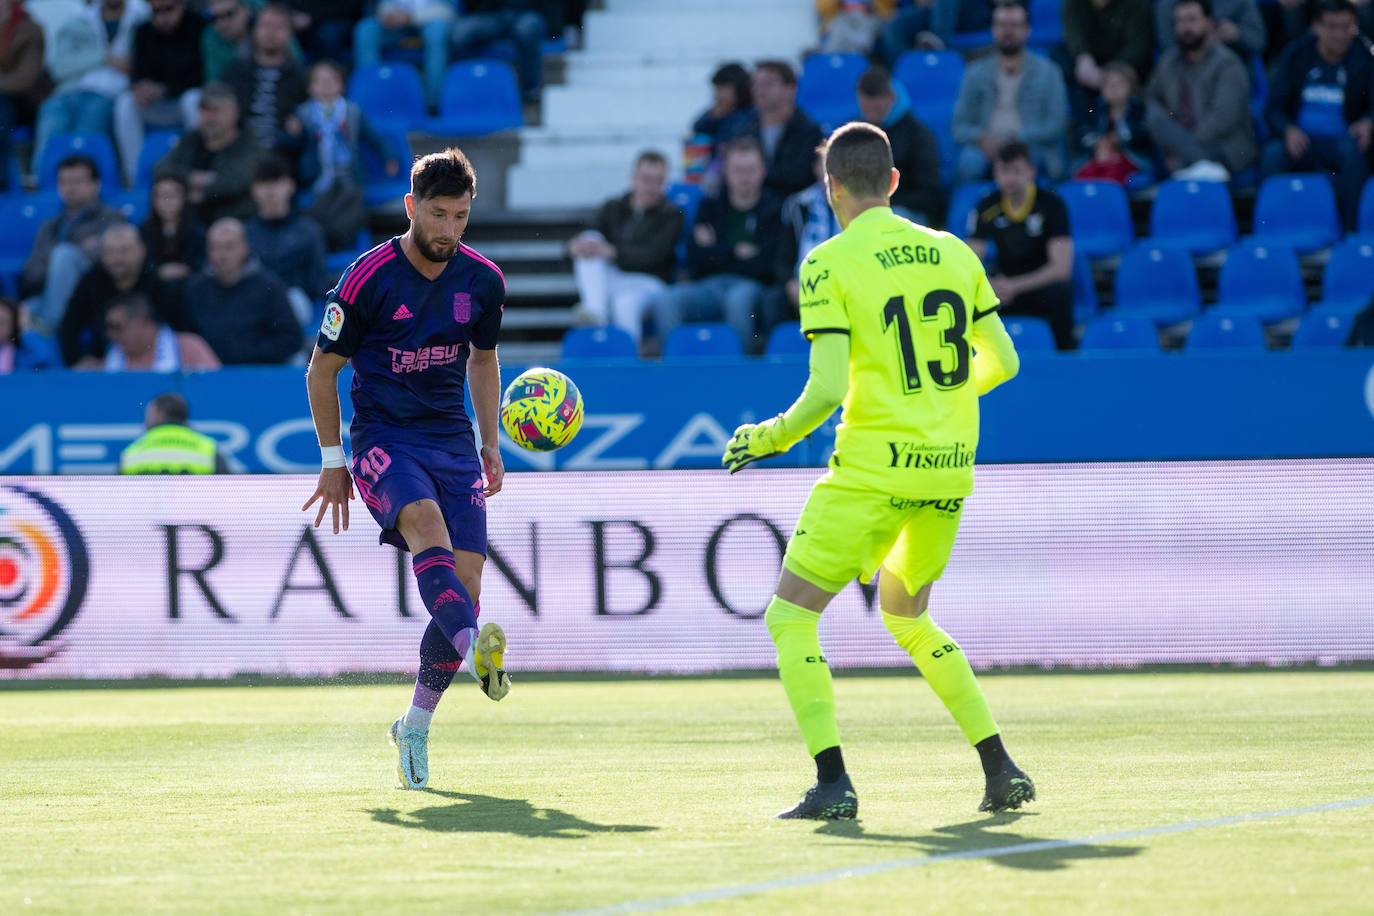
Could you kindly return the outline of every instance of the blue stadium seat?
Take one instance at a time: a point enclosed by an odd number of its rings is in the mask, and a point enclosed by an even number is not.
[[[1056,348],[1053,334],[1047,321],[1043,319],[1027,316],[1018,316],[1004,319],[1004,325],[1018,352],[1054,352]]]
[[[799,321],[786,321],[775,325],[770,332],[765,347],[765,356],[809,355],[810,349],[810,342],[801,334]]]
[[[158,130],[147,133],[140,151],[136,169],[134,189],[149,189],[153,182],[153,174],[157,163],[171,151],[180,141],[181,133],[175,130]]]
[[[349,79],[347,97],[361,107],[370,123],[378,127],[418,128],[424,123],[427,114],[424,92],[420,76],[415,67],[405,63],[388,63],[355,69]]]
[[[631,335],[621,328],[614,326],[570,328],[563,337],[561,355],[563,359],[590,358],[594,359],[615,358],[636,358],[638,354],[636,345]]]
[[[1237,315],[1229,316],[1208,312],[1198,318],[1189,332],[1185,346],[1187,351],[1229,349],[1241,349],[1262,350],[1266,348],[1265,334],[1260,321],[1252,316]]]
[[[797,106],[824,128],[833,128],[859,117],[856,94],[857,81],[869,65],[867,58],[860,54],[814,54],[804,59],[796,99]]]
[[[511,66],[503,61],[487,59],[471,59],[452,63],[447,70],[441,93],[438,116],[428,121],[427,130],[437,135],[477,136],[520,127],[523,123],[523,110],[517,78]]]
[[[1173,324],[1194,316],[1201,310],[1201,295],[1196,272],[1191,256],[1181,249],[1162,247],[1143,241],[1127,251],[1121,258],[1114,279],[1114,314],[1148,319],[1159,325]]]
[[[1326,312],[1312,312],[1303,317],[1290,343],[1293,350],[1343,347],[1349,336],[1354,319],[1354,315]]]
[[[1225,183],[1175,180],[1166,180],[1159,185],[1150,213],[1150,242],[1158,246],[1182,248],[1195,255],[1205,254],[1228,247],[1237,239],[1236,221],[1230,191]]]
[[[670,333],[663,349],[663,357],[738,357],[743,355],[743,348],[738,334],[729,324],[713,322],[699,322],[680,325]]]
[[[935,136],[940,157],[942,183],[948,185],[952,179],[957,151],[957,146],[952,137],[952,119],[954,111],[954,101],[927,101],[913,100],[912,109],[913,116],[930,129]]]
[[[1095,281],[1088,256],[1075,249],[1072,276],[1073,305],[1074,321],[1081,324],[1092,320],[1099,313],[1099,303]]]
[[[102,198],[107,204],[123,213],[126,220],[136,226],[141,225],[148,217],[151,205],[150,193],[148,189],[135,188],[127,191],[118,191],[112,194],[107,192],[102,188]]]
[[[1158,351],[1161,346],[1154,322],[1144,318],[1103,316],[1089,323],[1079,345],[1079,349],[1085,351],[1120,350],[1143,350]]]
[[[952,103],[957,97],[965,69],[964,57],[956,51],[921,51],[911,50],[903,53],[896,62],[893,77],[906,89],[915,106],[917,98]]]
[[[1062,0],[1029,0],[1029,19],[1031,31],[1027,41],[1033,46],[1046,47],[1058,44],[1062,39]]]
[[[985,48],[992,44],[992,35],[990,29],[982,29],[968,32],[959,32],[953,35],[949,46],[961,50],[975,50]]]
[[[103,188],[108,191],[119,190],[122,186],[113,143],[108,135],[96,133],[62,133],[52,135],[43,149],[41,161],[36,165],[39,191],[55,191],[58,162],[70,155],[83,155],[92,159],[96,164]]]
[[[1277,322],[1302,314],[1306,307],[1306,292],[1297,258],[1291,249],[1267,245],[1255,240],[1245,240],[1228,250],[1218,281],[1218,304],[1211,310],[1222,316],[1252,316],[1266,324]]]
[[[1319,304],[1322,310],[1354,314],[1364,309],[1374,298],[1374,239],[1355,236],[1347,239],[1333,248],[1324,271],[1322,300]]]
[[[703,191],[700,185],[679,182],[669,185],[666,192],[667,199],[680,209],[684,216],[682,233],[675,248],[676,261],[681,268],[686,266],[687,243],[692,231],[693,223],[703,195]]]
[[[1306,173],[1290,173],[1270,176],[1261,185],[1256,199],[1253,219],[1255,239],[1269,245],[1284,246],[1301,253],[1327,248],[1341,237],[1342,231],[1335,198],[1329,179],[1324,174]]]
[[[1057,190],[1067,206],[1075,248],[1092,258],[1114,255],[1124,251],[1133,241],[1134,233],[1129,204],[1123,187],[1116,183],[1100,181],[1069,181],[1060,185]]]
[[[360,155],[363,163],[365,176],[364,199],[367,206],[375,206],[402,198],[410,189],[409,171],[413,158],[406,129],[396,125],[374,125],[391,153],[399,163],[398,173],[394,176],[387,175],[385,169],[385,157],[380,157],[368,144],[360,144]]]
[[[946,229],[966,241],[969,236],[970,219],[979,200],[996,189],[995,183],[989,181],[958,185],[951,192],[946,220]]]
[[[54,193],[20,193],[0,196],[0,289],[12,297],[18,296],[18,280],[40,225],[61,211],[61,203]]]
[[[1366,181],[1362,191],[1358,214],[1358,232],[1361,234],[1374,235],[1374,176]]]

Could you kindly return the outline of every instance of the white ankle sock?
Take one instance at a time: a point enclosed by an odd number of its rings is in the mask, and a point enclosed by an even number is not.
[[[434,713],[432,710],[426,710],[411,704],[403,718],[404,724],[410,728],[428,731],[430,727]]]

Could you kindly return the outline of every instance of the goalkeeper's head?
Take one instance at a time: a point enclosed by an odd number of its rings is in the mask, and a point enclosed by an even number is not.
[[[824,161],[827,196],[842,226],[846,226],[860,212],[874,206],[886,206],[899,181],[899,173],[894,167],[890,142],[885,132],[879,127],[863,122],[850,122],[836,129],[819,149]]]

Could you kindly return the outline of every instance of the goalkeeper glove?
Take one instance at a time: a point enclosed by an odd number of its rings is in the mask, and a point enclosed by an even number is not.
[[[785,453],[795,442],[785,440],[780,415],[756,424],[745,424],[738,427],[727,444],[721,464],[734,474],[755,461],[772,457]]]

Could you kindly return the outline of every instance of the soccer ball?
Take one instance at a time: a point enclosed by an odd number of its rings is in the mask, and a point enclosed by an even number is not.
[[[575,437],[583,422],[584,412],[581,394],[572,380],[559,371],[547,368],[532,368],[517,376],[505,390],[501,404],[501,425],[514,444],[528,450],[550,451],[563,447]]]

